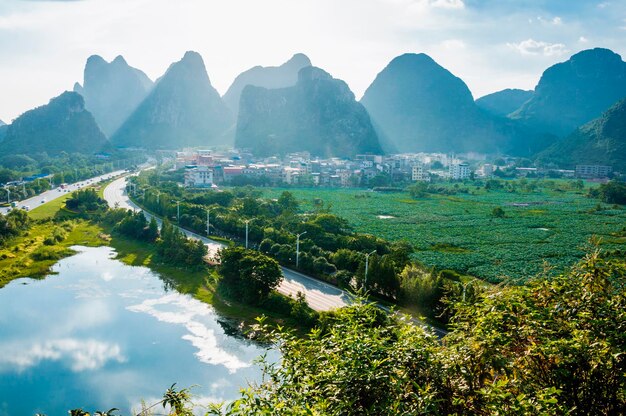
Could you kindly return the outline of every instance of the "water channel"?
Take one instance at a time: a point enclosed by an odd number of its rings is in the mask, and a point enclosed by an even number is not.
[[[54,274],[42,280],[18,279],[0,290],[0,416],[31,415],[42,412],[49,416],[66,415],[68,409],[80,407],[90,411],[119,407],[126,416],[132,410],[139,410],[141,401],[152,403],[158,401],[163,392],[175,381],[179,387],[193,386],[194,403],[228,400],[237,397],[239,388],[260,379],[260,370],[253,360],[265,352],[263,347],[238,335],[211,306],[166,288],[159,276],[148,268],[128,266],[115,259],[115,251],[107,247],[92,248],[75,247],[78,253],[60,261],[53,268]],[[278,354],[270,350],[270,359],[276,359]]]

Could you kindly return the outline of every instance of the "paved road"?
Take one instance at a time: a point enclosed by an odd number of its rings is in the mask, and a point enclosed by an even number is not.
[[[278,289],[279,293],[294,297],[300,292],[304,294],[308,304],[312,308],[319,311],[324,311],[334,309],[345,306],[350,303],[350,295],[346,292],[333,286],[304,275],[289,269],[282,267],[284,279]],[[124,177],[114,181],[105,188],[104,193],[104,197],[111,207],[117,207],[135,210],[141,209],[131,201],[126,193],[126,178]],[[214,254],[225,245],[184,229],[180,229],[189,237],[203,241],[207,246],[209,250],[209,256]],[[152,215],[144,211],[144,214],[149,220]],[[160,226],[160,220],[156,218],[159,223]]]
[[[17,207],[20,208],[24,206],[28,206],[30,211],[31,210],[38,207],[46,203],[56,199],[68,193],[58,187],[50,190],[28,199],[20,201],[17,201]],[[118,171],[112,172],[81,181],[67,186],[66,189],[70,192],[89,186],[101,180],[121,175],[126,171],[120,170]],[[11,209],[8,207],[0,208],[0,213],[5,214]],[[2,191],[0,194],[0,198],[4,197],[6,202],[6,191]]]

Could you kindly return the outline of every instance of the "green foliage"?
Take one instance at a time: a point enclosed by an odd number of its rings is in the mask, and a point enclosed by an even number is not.
[[[178,265],[182,264],[194,267],[198,267],[203,264],[203,260],[207,253],[207,247],[199,240],[188,239],[179,229],[174,227],[165,219],[161,229],[161,238],[158,242],[157,247],[157,252],[163,262]]]
[[[114,230],[122,234],[135,239],[148,242],[155,242],[159,236],[158,224],[153,216],[150,222],[148,222],[143,212],[124,211],[124,217],[117,221]],[[118,214],[114,213],[109,215],[109,219],[111,219]]]
[[[72,193],[70,198],[67,199],[66,203],[66,207],[71,210],[80,214],[101,213],[107,210],[108,206],[107,202],[98,195],[97,191],[93,188],[87,188],[80,190],[78,190]]]
[[[31,221],[26,211],[20,210],[12,210],[6,215],[0,214],[0,247],[9,239],[19,235],[30,227]]]
[[[442,305],[441,301],[444,295],[444,277],[424,268],[414,264],[406,265],[399,277],[400,279],[401,299],[402,303],[410,305],[416,305],[430,317],[434,319],[442,310]]]
[[[266,299],[270,292],[278,286],[283,277],[278,263],[273,259],[259,252],[251,250],[247,250],[240,247],[231,247],[220,250],[220,257],[221,263],[219,267],[219,273],[221,276],[220,284],[225,291],[231,296],[246,303],[253,304],[257,304]]]
[[[598,193],[603,202],[613,204],[617,204],[626,205],[626,183],[613,180],[606,184],[601,184],[598,190]]]
[[[455,302],[454,330],[440,342],[420,327],[397,315],[387,315],[372,305],[359,303],[328,314],[321,319],[320,326],[303,339],[283,330],[265,329],[283,355],[279,364],[264,363],[265,382],[242,391],[241,398],[230,403],[211,406],[211,414],[236,415],[302,415],[327,414],[360,415],[432,414],[471,415],[615,415],[626,412],[626,369],[624,329],[626,322],[626,266],[622,261],[605,258],[596,252],[589,255],[568,273],[551,279],[543,278],[531,281],[528,286],[494,289],[479,296],[474,302]],[[411,269],[406,272],[408,280],[424,280],[432,278],[422,270]]]
[[[504,210],[500,207],[496,207],[492,209],[491,215],[495,218],[505,218],[506,216],[506,214]]]

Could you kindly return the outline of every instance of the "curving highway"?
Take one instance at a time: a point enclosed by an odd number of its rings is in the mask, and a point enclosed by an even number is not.
[[[70,192],[90,186],[102,180],[106,180],[124,173],[126,172],[123,170],[119,170],[71,184],[67,185],[64,190],[58,187],[21,201],[14,200],[17,204],[17,208],[28,207],[28,210],[31,210],[60,197],[64,195],[68,192]],[[9,207],[0,208],[0,213],[5,214],[12,208]],[[3,192],[4,199],[6,197],[6,192]]]
[[[284,267],[281,268],[283,272],[284,278],[278,290],[281,293],[295,298],[298,292],[303,293],[307,302],[311,308],[320,311],[325,311],[342,307],[349,304],[351,298],[348,293],[338,288]],[[126,193],[126,177],[122,177],[110,183],[104,190],[104,197],[110,207],[117,207],[135,210],[141,210],[138,206],[131,201]],[[184,229],[180,228],[188,237],[200,240],[207,245],[209,251],[209,255],[213,255],[221,248],[225,246],[221,243]],[[149,219],[153,216],[143,210],[145,216]],[[155,216],[156,220],[160,223],[160,219]]]

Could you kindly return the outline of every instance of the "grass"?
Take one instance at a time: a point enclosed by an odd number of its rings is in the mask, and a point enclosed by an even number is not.
[[[65,202],[71,195],[71,193],[65,193],[64,195],[58,198],[44,204],[29,211],[29,217],[34,220],[39,220],[50,219],[56,216],[60,211],[64,209]]]
[[[91,223],[84,221],[72,221],[65,223],[72,229],[66,235],[64,240],[53,245],[45,244],[46,239],[53,235],[55,229],[61,226],[50,221],[46,221],[34,225],[27,233],[10,241],[6,246],[0,249],[0,288],[12,280],[23,277],[40,278],[51,273],[51,267],[60,259],[74,254],[70,247],[75,245],[92,246],[98,246],[107,244],[107,238],[103,233],[101,228]]]

